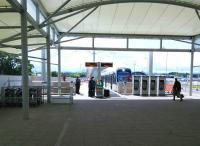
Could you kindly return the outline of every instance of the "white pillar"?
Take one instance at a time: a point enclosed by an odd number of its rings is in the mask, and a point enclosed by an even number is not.
[[[149,53],[149,75],[151,76],[153,73],[153,52],[151,50]]]
[[[95,56],[94,43],[94,37],[92,37],[92,42],[93,54],[93,62],[95,62]]]
[[[27,1],[25,0],[20,1],[22,2],[23,11],[21,13],[21,35],[22,57],[22,97],[23,115],[23,119],[28,120],[29,118],[29,87],[28,70],[28,54],[27,37],[27,5]]]
[[[193,37],[192,44],[191,55],[191,59],[190,72],[190,85],[189,96],[192,96],[192,89],[193,75],[193,68],[194,54],[194,39]]]
[[[46,41],[47,45],[47,103],[51,103],[51,71],[50,56],[50,29],[48,25],[47,29],[48,28]]]
[[[61,56],[60,43],[58,45],[58,94],[61,95]]]
[[[46,48],[43,48],[41,51],[41,56],[43,60],[42,61],[42,79],[45,83],[47,81],[46,76]]]

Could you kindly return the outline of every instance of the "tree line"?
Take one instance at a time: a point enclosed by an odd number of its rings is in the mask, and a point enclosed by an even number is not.
[[[1,52],[0,50],[0,74],[9,75],[22,75],[22,59],[17,55],[4,52]],[[31,75],[33,74],[32,70],[34,67],[34,65],[29,62],[31,61],[28,61],[28,74]]]

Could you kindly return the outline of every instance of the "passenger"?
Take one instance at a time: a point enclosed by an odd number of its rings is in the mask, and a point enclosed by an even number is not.
[[[89,97],[94,97],[95,95],[95,90],[96,82],[94,81],[94,77],[91,77],[89,81],[88,88],[89,88],[88,95],[89,93]]]
[[[63,73],[63,81],[66,81],[66,75],[67,74]]]
[[[79,90],[80,90],[81,81],[78,76],[76,79],[75,85],[76,89],[76,93],[79,94],[80,94]]]
[[[176,96],[181,99],[179,100],[182,101],[183,96],[180,94],[181,90],[181,84],[177,79],[176,77],[175,80],[173,87],[173,91],[172,89],[173,93],[173,100],[175,100],[175,96]]]

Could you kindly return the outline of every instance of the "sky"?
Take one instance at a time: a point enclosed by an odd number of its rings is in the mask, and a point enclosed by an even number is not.
[[[148,69],[149,61],[149,52],[121,51],[95,51],[95,62],[113,62],[113,67],[128,67],[132,69],[132,71],[143,71],[148,73],[149,67]],[[159,73],[178,72],[190,72],[190,53],[164,52],[153,52],[153,72]],[[85,51],[81,50],[61,50],[61,72],[71,71],[75,72],[86,71],[85,62],[93,62],[93,51],[89,50]],[[126,47],[126,41],[119,39],[96,39],[95,47],[122,48]],[[147,40],[141,40],[133,39],[129,41],[129,47],[144,48],[153,48],[158,49],[160,43],[156,40],[151,41]],[[190,48],[190,44],[181,43],[173,41],[163,41],[163,47],[171,49],[174,48],[179,49],[183,48],[185,49]],[[77,41],[73,41],[69,43],[64,43],[61,45],[73,46],[77,46],[77,44],[83,47],[91,47],[91,38],[86,38]],[[58,63],[57,50],[53,49],[51,51],[51,63]],[[194,66],[200,65],[200,61],[198,58],[200,57],[200,53],[195,53],[194,58]],[[34,72],[41,72],[41,63],[31,62],[35,65]],[[41,51],[36,51],[31,53],[30,51],[29,56],[41,56]],[[51,71],[57,71],[58,65],[51,65]],[[200,67],[194,67],[194,72],[200,72]]]

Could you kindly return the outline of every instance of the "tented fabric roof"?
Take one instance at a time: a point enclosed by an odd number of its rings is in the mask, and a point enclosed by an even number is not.
[[[101,5],[90,15],[81,23],[70,32],[83,33],[93,33],[132,34],[144,34],[152,35],[150,34],[163,35],[182,35],[191,36],[195,35],[200,34],[200,21],[194,9],[186,7],[176,5],[159,3],[152,3],[149,1],[145,2],[132,2]],[[92,9],[89,10],[69,18],[56,23],[57,28],[62,32],[66,32],[90,11]],[[93,0],[71,0],[62,10],[74,9],[81,6],[87,6],[92,3],[95,3],[95,1],[98,5],[100,1]],[[55,0],[40,0],[49,13],[53,12],[66,1],[61,0],[53,1]],[[182,0],[179,2],[185,3],[189,3],[200,7],[200,0]],[[53,20],[55,20],[60,17],[54,17]],[[173,1],[179,1],[175,0]]]
[[[51,20],[56,20],[63,17],[74,13],[86,8],[88,9],[83,12],[75,15],[63,20],[56,22],[55,25],[60,33],[64,33],[64,32],[68,35],[76,33],[81,34],[85,33],[96,34],[128,34],[135,35],[133,34],[146,35],[163,35],[194,36],[200,34],[200,17],[198,17],[197,13],[200,14],[200,0],[141,0],[143,1],[135,0],[72,0],[60,10]],[[0,13],[0,26],[20,26],[20,16],[18,12],[14,13]],[[48,15],[50,15],[59,8],[59,7],[68,0],[34,0],[35,3],[41,4],[44,8]],[[20,27],[15,29],[0,29],[0,40],[4,40],[6,38],[15,34],[20,33]],[[28,44],[41,44],[46,42],[45,38],[38,37],[40,38],[28,39]],[[0,8],[11,8],[11,5],[5,0],[0,0]],[[81,22],[73,29],[69,33],[69,30],[89,13],[89,12],[96,7],[96,10]],[[10,50],[7,52],[19,53],[21,49],[9,48],[10,47],[4,48],[2,45],[0,50]],[[5,45],[20,45],[20,40],[17,41],[7,42],[6,41]],[[29,36],[34,35],[39,35],[40,33],[36,30],[28,33]],[[31,45],[28,49],[32,49],[43,46],[41,45]],[[27,24],[30,26],[30,23]]]

